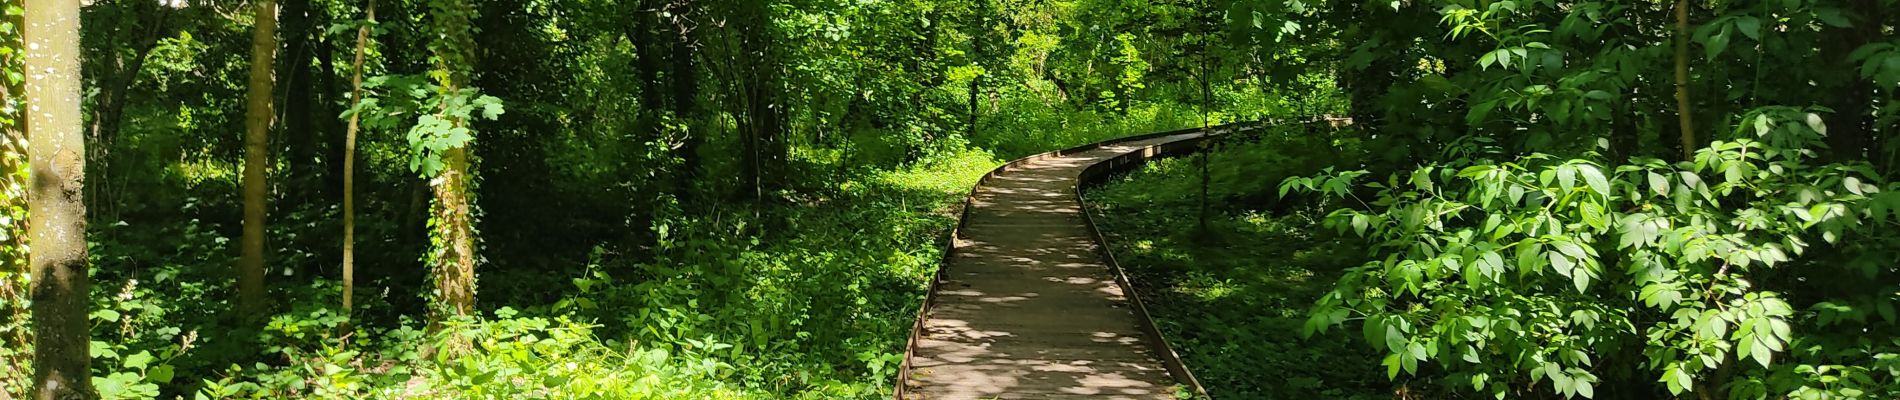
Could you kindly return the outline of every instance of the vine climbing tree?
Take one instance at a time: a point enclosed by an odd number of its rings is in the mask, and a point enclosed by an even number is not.
[[[463,0],[432,0],[430,4],[430,31],[435,39],[429,44],[434,68],[429,74],[436,86],[436,98],[410,131],[409,138],[419,171],[430,180],[435,199],[433,208],[430,261],[435,288],[432,294],[436,321],[469,314],[474,310],[476,283],[477,246],[474,225],[474,186],[476,182],[470,152],[475,136],[469,125],[472,114],[479,107],[484,118],[496,119],[502,111],[499,101],[491,97],[475,97],[477,91],[469,87],[476,50],[470,22],[477,12]]]
[[[5,14],[0,16],[0,261],[0,294],[0,364],[0,396],[25,397],[31,373],[29,367],[34,353],[26,350],[33,342],[26,323],[30,316],[28,308],[28,268],[27,239],[28,207],[26,194],[29,184],[28,144],[22,111],[24,90],[23,55],[21,29],[24,10],[20,0],[0,2]]]

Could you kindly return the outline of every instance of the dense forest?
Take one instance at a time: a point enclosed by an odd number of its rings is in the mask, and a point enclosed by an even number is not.
[[[1266,127],[1216,138],[1195,157],[1155,163],[1090,192],[1090,208],[1167,339],[1215,398],[1900,399],[1900,100],[1900,1],[1890,0],[1265,0],[4,0],[0,44],[0,399],[470,398],[891,398],[910,336],[968,194],[986,172],[1010,159],[1137,134],[1232,124]]]

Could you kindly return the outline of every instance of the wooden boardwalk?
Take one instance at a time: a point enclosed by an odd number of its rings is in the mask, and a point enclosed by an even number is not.
[[[1151,344],[1116,275],[1100,256],[1075,191],[1079,176],[1090,166],[1149,146],[1198,138],[1199,132],[1110,144],[1083,152],[1028,161],[992,177],[974,191],[963,225],[915,341],[902,396],[908,399],[947,400],[974,399],[1172,399],[1176,383]]]

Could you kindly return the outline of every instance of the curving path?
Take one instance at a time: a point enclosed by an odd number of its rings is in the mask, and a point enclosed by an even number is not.
[[[956,241],[916,332],[899,396],[905,399],[1173,399],[1177,382],[1191,382],[1192,378],[1174,379],[1162,360],[1173,355],[1157,345],[1144,329],[1145,317],[1117,281],[1117,274],[1102,257],[1074,190],[1081,176],[1092,166],[1135,151],[1155,152],[1150,147],[1202,138],[1203,132],[1192,132],[1105,144],[1093,149],[1066,154],[1054,153],[1018,161],[989,177],[973,191]]]

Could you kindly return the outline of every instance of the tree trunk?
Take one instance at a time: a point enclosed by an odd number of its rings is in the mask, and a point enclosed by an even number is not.
[[[1692,109],[1689,92],[1689,68],[1688,63],[1690,38],[1689,34],[1688,11],[1690,4],[1688,0],[1677,0],[1674,8],[1675,20],[1674,79],[1680,129],[1681,160],[1692,160],[1699,145],[1694,127]]]
[[[442,155],[444,166],[432,188],[437,202],[433,210],[437,226],[434,233],[442,242],[433,270],[438,310],[435,320],[438,324],[448,317],[469,315],[473,310],[475,298],[475,275],[474,240],[470,216],[468,147],[464,146],[447,150]]]
[[[343,111],[337,107],[341,105],[347,106],[350,98],[346,96],[338,100],[338,89],[346,89],[350,87],[339,84],[337,64],[338,41],[327,39],[317,42],[316,96],[314,115],[317,121],[316,130],[322,162],[320,169],[322,188],[342,188],[341,164],[332,164],[343,158],[343,147],[338,145],[342,138],[333,134],[340,135],[344,131],[343,121],[336,117]],[[341,202],[341,196],[326,189],[322,200],[329,202]]]
[[[693,33],[687,23],[696,14],[696,7],[691,0],[683,0],[675,4],[672,14],[677,21],[670,55],[671,67],[669,74],[672,82],[672,109],[674,118],[682,124],[691,121],[696,110],[699,86],[695,54]],[[688,128],[678,152],[682,160],[680,177],[676,192],[681,204],[692,204],[693,195],[692,183],[697,179],[701,161],[698,153],[703,141],[703,133]]]
[[[974,139],[978,133],[979,114],[980,76],[973,77],[969,83],[968,92],[968,129],[967,134],[968,138]]]
[[[320,185],[314,185],[322,171],[317,166],[319,140],[316,139],[316,119],[313,110],[315,97],[320,89],[315,88],[311,63],[313,56],[310,35],[314,25],[310,17],[310,0],[278,0],[282,9],[279,27],[284,52],[278,60],[276,90],[273,94],[282,98],[278,114],[281,127],[279,139],[287,161],[285,173],[280,174],[290,188],[309,188],[309,192],[285,197],[294,210],[322,198],[321,193],[327,191]]]
[[[1866,160],[1880,149],[1875,144],[1873,129],[1877,128],[1873,116],[1876,110],[1873,101],[1876,86],[1868,79],[1848,79],[1843,88],[1838,88],[1827,104],[1834,112],[1825,118],[1828,131],[1827,142],[1834,161],[1855,161]],[[1854,0],[1846,2],[1846,14],[1854,18],[1852,27],[1828,29],[1824,32],[1829,38],[1821,49],[1822,63],[1843,76],[1856,77],[1859,65],[1848,60],[1852,52],[1871,41],[1882,40],[1881,30],[1884,19],[1883,7],[1872,0]]]
[[[744,66],[744,76],[732,77],[741,80],[740,96],[745,108],[745,121],[738,125],[745,136],[745,170],[741,174],[742,194],[744,198],[756,201],[763,200],[773,186],[766,177],[771,174],[783,152],[779,145],[783,114],[777,101],[778,55],[772,48],[775,36],[769,33],[770,11],[768,6],[760,4],[749,6],[754,8],[741,11],[747,20],[740,34],[740,59],[734,60]]]
[[[84,201],[85,153],[81,100],[80,0],[39,0],[27,6],[24,30],[28,137],[31,142],[28,151],[33,182],[28,197],[32,254],[29,262],[33,277],[31,287],[34,334],[34,398],[44,400],[88,399],[96,397],[90,379],[89,286],[86,233],[86,209]]]
[[[342,178],[343,182],[343,211],[342,222],[344,231],[343,235],[342,272],[342,303],[343,313],[346,319],[352,315],[354,282],[354,193],[354,177],[356,140],[360,125],[360,115],[351,114],[346,125]],[[351,108],[355,109],[362,101],[363,95],[362,85],[366,46],[369,38],[369,25],[359,26],[352,65],[352,85]],[[367,20],[371,24],[375,24],[375,0],[369,0],[367,7]]]
[[[1208,234],[1209,204],[1209,188],[1211,181],[1209,172],[1210,150],[1213,143],[1210,139],[1200,142],[1199,161],[1200,179],[1198,225],[1198,229],[1201,234]],[[1211,74],[1206,49],[1207,34],[1203,29],[1199,65],[1202,94],[1201,115],[1203,135],[1208,134],[1207,130],[1211,125],[1209,115],[1211,104]]]
[[[243,186],[244,216],[239,286],[239,308],[242,318],[260,318],[264,307],[264,261],[266,202],[266,170],[268,163],[268,133],[274,118],[272,99],[274,80],[272,75],[276,46],[276,0],[259,0],[255,6],[256,19],[248,87]]]
[[[431,185],[436,202],[432,210],[435,221],[434,239],[439,241],[432,260],[435,302],[431,316],[432,326],[438,328],[449,318],[470,315],[474,310],[476,284],[475,275],[475,241],[471,216],[471,170],[469,152],[472,142],[448,149],[441,154],[443,167]],[[445,0],[447,4],[433,8],[430,16],[437,42],[430,46],[435,52],[438,71],[444,72],[442,85],[445,93],[459,93],[471,80],[467,70],[474,62],[472,33],[469,25],[476,11],[461,0]],[[455,127],[466,127],[467,120],[443,114]],[[459,346],[451,345],[450,353],[463,351]]]
[[[983,75],[971,76],[968,88],[968,116],[967,138],[974,140],[978,132],[979,112],[980,81]],[[984,15],[975,15],[976,21],[970,33],[971,51],[973,65],[982,65],[985,49],[980,38]]]

